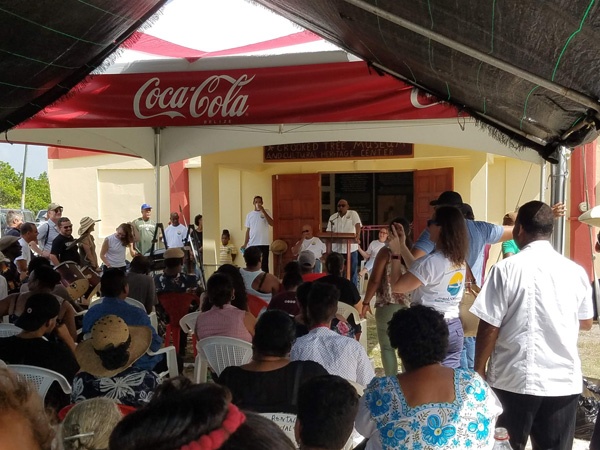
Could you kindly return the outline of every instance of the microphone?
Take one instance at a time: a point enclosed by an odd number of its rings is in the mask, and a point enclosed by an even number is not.
[[[331,220],[330,221],[330,222],[333,228],[335,221],[336,220],[340,217],[338,212],[336,215],[336,217],[335,217]]]

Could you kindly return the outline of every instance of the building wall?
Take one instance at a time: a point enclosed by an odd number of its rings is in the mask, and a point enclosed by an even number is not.
[[[514,210],[515,206],[539,197],[540,169],[537,165],[511,158],[455,148],[424,145],[415,145],[414,157],[396,159],[323,161],[263,163],[263,147],[249,148],[206,155],[188,161],[190,215],[203,214],[204,232],[204,259],[209,271],[216,263],[222,229],[229,229],[234,244],[239,247],[244,243],[246,214],[252,209],[252,200],[255,195],[262,195],[267,208],[272,209],[272,176],[277,174],[406,171],[453,167],[454,173],[454,189],[462,194],[464,201],[471,204],[477,219],[499,224],[507,211]],[[51,159],[49,163],[49,175],[53,200],[62,203],[68,216],[77,223],[85,215],[102,219],[97,234],[101,238],[113,232],[118,224],[138,217],[140,203],[147,202],[155,206],[155,182],[153,166],[141,159],[109,154],[98,154],[64,159]],[[167,225],[169,210],[169,168],[164,166],[161,170],[161,221]],[[236,262],[241,263],[241,255]]]
[[[49,159],[49,176],[52,200],[61,204],[64,208],[64,215],[70,218],[75,225],[75,233],[80,219],[85,216],[103,220],[96,225],[96,234],[100,239],[112,233],[120,223],[132,221],[140,216],[140,205],[145,202],[150,204],[156,208],[156,186],[153,166],[141,159],[111,154],[98,154],[91,156],[85,156],[62,159]],[[161,185],[161,205],[169,205],[169,187],[164,181]],[[167,224],[169,211],[167,207],[161,209],[161,220]],[[163,180],[168,180],[168,167],[160,169]]]
[[[520,198],[522,203],[539,197],[540,169],[537,165],[510,158],[489,155],[479,152],[450,148],[416,145],[413,158],[348,161],[323,161],[279,163],[262,163],[263,153],[262,147],[237,150],[202,156],[202,176],[199,172],[190,173],[190,184],[198,176],[208,177],[203,182],[204,246],[204,261],[210,265],[216,262],[218,245],[222,229],[229,228],[233,243],[238,247],[243,244],[245,232],[244,222],[246,214],[252,209],[252,200],[255,195],[262,195],[267,208],[272,208],[271,182],[273,174],[366,172],[422,170],[451,167],[454,171],[454,187],[473,208],[477,219],[499,224],[506,212],[514,209]],[[500,246],[493,246],[491,260],[496,261]],[[219,222],[207,220],[209,216],[219,217]],[[207,194],[209,189],[218,190],[218,194]]]

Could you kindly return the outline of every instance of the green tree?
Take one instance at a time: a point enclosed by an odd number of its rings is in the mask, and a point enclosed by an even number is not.
[[[0,206],[4,208],[20,208],[22,178],[22,174],[17,172],[6,162],[0,162]],[[33,211],[34,213],[41,209],[45,209],[50,202],[50,188],[46,171],[37,178],[27,177],[26,186],[25,208]]]

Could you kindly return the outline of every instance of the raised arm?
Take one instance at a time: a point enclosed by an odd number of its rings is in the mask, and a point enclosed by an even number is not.
[[[369,277],[365,295],[363,299],[360,317],[365,318],[368,313],[374,314],[373,313],[370,307],[370,303],[380,285],[390,253],[391,253],[389,249],[384,247],[378,253],[375,259],[374,265],[370,277]]]

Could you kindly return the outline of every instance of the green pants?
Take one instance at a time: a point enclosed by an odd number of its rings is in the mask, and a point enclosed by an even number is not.
[[[387,332],[388,324],[395,312],[406,307],[404,305],[394,304],[390,304],[385,306],[375,308],[375,315],[378,339],[380,346],[382,363],[386,376],[395,376],[398,372],[398,360],[396,352],[391,346]]]

